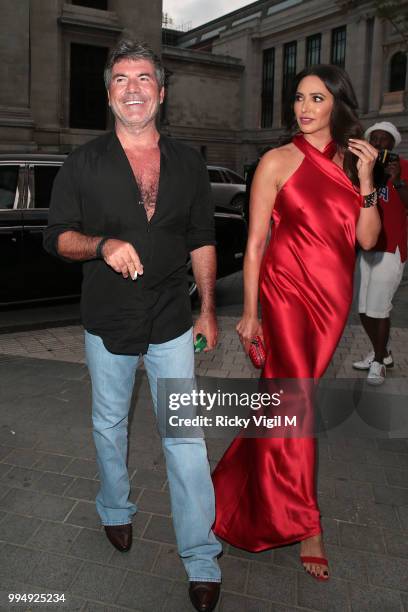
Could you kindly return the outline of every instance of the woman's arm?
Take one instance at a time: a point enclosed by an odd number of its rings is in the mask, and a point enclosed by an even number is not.
[[[368,195],[375,191],[373,176],[373,169],[378,155],[378,151],[366,141],[358,139],[350,139],[349,144],[349,150],[358,157],[357,167],[360,184],[360,192],[362,196]],[[356,228],[356,238],[362,248],[368,250],[375,246],[381,227],[381,222],[376,205],[370,207],[361,209]]]
[[[359,244],[363,249],[368,250],[373,248],[376,244],[381,227],[381,223],[377,208],[376,206],[368,208],[362,208],[359,217],[356,228],[356,237]]]
[[[258,306],[259,276],[261,263],[270,226],[270,220],[277,193],[279,170],[279,163],[277,149],[266,154],[261,160],[255,173],[251,189],[249,233],[243,268],[244,294],[244,305],[242,317],[236,328],[241,341],[246,351],[248,351],[251,339],[258,335],[262,336],[262,330],[261,323],[258,318]]]

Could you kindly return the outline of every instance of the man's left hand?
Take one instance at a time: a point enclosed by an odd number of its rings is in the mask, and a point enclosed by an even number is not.
[[[401,161],[397,160],[391,162],[387,164],[385,170],[386,174],[390,176],[392,182],[397,182],[401,180],[401,167],[400,162]]]
[[[203,352],[207,352],[214,349],[217,343],[218,333],[218,327],[215,312],[213,313],[201,313],[194,325],[193,331],[194,343],[196,340],[197,334],[201,334],[205,336],[207,341],[207,345]]]

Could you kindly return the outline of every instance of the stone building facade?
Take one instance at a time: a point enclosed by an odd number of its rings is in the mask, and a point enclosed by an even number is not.
[[[407,55],[401,38],[389,23],[380,20],[375,14],[374,2],[367,0],[356,1],[349,13],[342,10],[336,0],[261,0],[187,32],[172,36],[170,45],[163,46],[163,59],[172,71],[169,82],[169,103],[166,130],[181,136],[186,129],[196,146],[204,147],[209,163],[224,163],[241,172],[265,146],[277,144],[282,131],[282,107],[283,95],[292,75],[312,63],[336,63],[344,67],[351,77],[358,98],[362,122],[366,126],[380,120],[388,120],[397,125],[404,138],[399,150],[408,158],[408,81],[406,63]],[[220,87],[220,80],[228,79],[229,72],[230,88]],[[408,11],[408,0],[401,0],[401,11]],[[202,66],[204,61],[209,78],[203,81]],[[184,81],[183,74],[189,72],[190,79]],[[214,115],[218,115],[218,126]]]
[[[177,47],[163,46],[162,56],[168,76],[168,86],[165,104],[162,115],[162,131],[183,141],[200,150],[204,158],[215,164],[221,164],[231,168],[236,166],[237,150],[240,144],[241,114],[241,89],[244,66],[240,60],[230,56],[185,50]]]
[[[41,150],[52,152],[67,151],[99,134],[110,124],[102,78],[102,68],[109,48],[124,34],[132,34],[150,42],[156,51],[161,51],[169,76],[168,95],[162,112],[162,131],[195,146],[209,162],[227,166],[242,172],[245,165],[253,161],[265,146],[276,144],[282,132],[282,93],[292,73],[315,61],[342,63],[351,76],[358,95],[363,124],[367,125],[378,120],[391,120],[404,134],[400,151],[408,157],[408,130],[406,58],[401,39],[389,24],[377,19],[372,0],[355,0],[353,9],[346,14],[334,0],[260,0],[187,32],[167,32],[161,45],[162,0],[0,0],[0,151]],[[401,10],[408,10],[408,0],[401,0]]]
[[[161,45],[161,22],[162,4],[161,0],[26,0],[0,0],[0,83],[0,151],[41,150],[52,152],[65,152],[103,132],[110,123],[103,82],[102,71],[108,50],[125,32],[149,41],[158,53]]]

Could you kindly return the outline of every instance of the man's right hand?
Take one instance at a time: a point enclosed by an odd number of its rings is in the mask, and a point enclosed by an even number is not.
[[[132,280],[136,280],[137,276],[143,274],[143,266],[137,253],[133,246],[129,243],[118,239],[109,239],[103,244],[102,251],[102,255],[105,262],[117,272],[121,274],[125,278],[130,277]]]

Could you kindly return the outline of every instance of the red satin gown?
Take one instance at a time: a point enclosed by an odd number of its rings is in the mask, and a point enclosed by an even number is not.
[[[355,257],[355,230],[360,210],[361,196],[341,169],[332,160],[336,150],[335,143],[330,143],[322,153],[299,135],[292,141],[304,155],[302,163],[278,193],[273,213],[274,223],[271,238],[263,259],[260,275],[260,297],[262,309],[262,321],[267,357],[261,378],[320,378],[328,366],[343,331],[351,303]],[[216,501],[215,533],[234,546],[255,552],[296,542],[320,533],[321,529],[315,484],[316,442],[313,437],[283,438],[251,438],[237,437],[227,450],[213,473]]]

